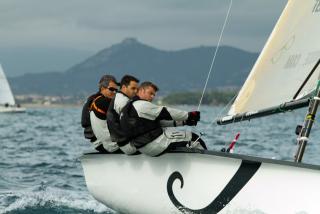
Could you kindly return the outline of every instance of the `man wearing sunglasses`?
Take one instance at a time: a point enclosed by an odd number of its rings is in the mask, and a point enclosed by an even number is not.
[[[105,75],[100,78],[99,84],[99,92],[89,97],[89,98],[83,109],[82,120],[87,122],[85,129],[85,136],[90,139],[96,150],[103,153],[109,153],[118,152],[119,148],[116,143],[111,141],[109,132],[107,127],[106,118],[107,111],[109,107],[111,100],[115,95],[116,91],[117,93],[118,84],[113,76],[109,75]]]
[[[108,127],[112,141],[117,143],[121,151],[129,155],[134,154],[138,151],[136,149],[130,141],[126,132],[122,130],[120,123],[120,115],[123,108],[129,101],[131,99],[135,96],[138,90],[138,86],[139,80],[131,75],[125,75],[122,79],[120,83],[120,91],[116,93],[115,97],[111,100],[110,106],[107,113],[107,121]]]

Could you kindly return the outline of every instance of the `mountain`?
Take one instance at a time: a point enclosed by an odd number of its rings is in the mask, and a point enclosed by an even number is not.
[[[22,76],[11,78],[9,80],[15,94],[27,94],[33,93],[45,95],[86,95],[92,92],[96,91],[99,78],[104,74],[111,74],[117,77],[118,81],[125,74],[131,74],[143,81],[153,81],[159,86],[161,92],[191,90],[201,90],[203,87],[208,74],[215,47],[207,47],[203,46],[175,51],[168,51],[160,50],[142,43],[132,38],[130,38],[103,50],[67,70],[63,72],[54,72],[38,74],[26,74]],[[259,54],[253,53],[227,46],[221,46],[218,52],[215,64],[208,84],[208,88],[224,87],[236,87],[241,85],[244,81]]]

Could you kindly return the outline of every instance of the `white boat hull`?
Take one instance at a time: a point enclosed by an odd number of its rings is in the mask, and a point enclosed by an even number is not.
[[[320,167],[311,165],[301,164],[215,152],[192,152],[188,151],[165,154],[159,157],[148,157],[144,155],[128,156],[120,154],[85,154],[81,159],[88,189],[96,199],[110,208],[123,213],[240,213],[249,211],[256,213],[318,213],[320,209],[318,201],[320,190]]]
[[[21,107],[11,106],[6,107],[4,106],[0,106],[0,113],[22,113],[26,112],[26,108]]]

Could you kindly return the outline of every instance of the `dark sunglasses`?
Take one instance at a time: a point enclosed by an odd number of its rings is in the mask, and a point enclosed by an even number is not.
[[[117,92],[119,90],[117,88],[109,87],[108,90],[112,92]]]

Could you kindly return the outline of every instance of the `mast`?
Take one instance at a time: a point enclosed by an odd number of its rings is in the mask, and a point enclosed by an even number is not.
[[[220,125],[261,117],[309,106],[308,112],[298,138],[299,147],[295,158],[297,162],[301,162],[303,155],[312,127],[320,100],[320,94],[319,90],[320,80],[320,63],[319,59],[320,55],[320,45],[318,37],[320,34],[320,10],[315,10],[319,5],[319,0],[289,0],[258,58],[234,102],[229,110],[228,115],[216,122]]]
[[[316,92],[316,94],[312,99],[309,106],[308,112],[305,118],[304,125],[300,132],[298,140],[298,149],[295,156],[295,162],[301,162],[303,157],[306,146],[309,139],[309,137],[314,121],[316,114],[320,101],[320,80],[319,78]]]
[[[307,115],[306,115],[303,127],[300,131],[298,139],[298,147],[297,151],[295,155],[295,162],[301,162],[303,157],[304,153],[314,121],[320,101],[320,75],[318,78],[317,85],[313,93],[313,98],[311,95],[306,98],[298,100],[294,100],[289,102],[286,102],[280,105],[264,109],[252,112],[247,112],[234,115],[229,115],[217,120],[217,125],[225,125],[230,123],[239,122],[256,118],[267,116],[274,114],[281,113],[292,110],[304,107],[309,106]],[[294,99],[295,99],[308,82],[313,74],[320,64],[320,59],[319,59],[309,74],[296,93],[295,92]]]

